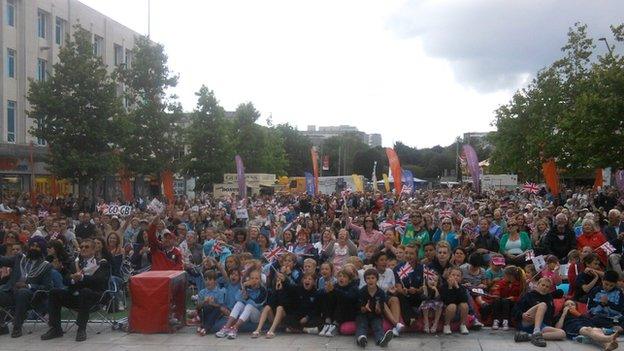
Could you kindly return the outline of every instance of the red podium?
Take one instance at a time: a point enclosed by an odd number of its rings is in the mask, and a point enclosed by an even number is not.
[[[185,296],[187,284],[185,271],[150,271],[131,277],[130,282],[130,292],[132,303],[129,315],[129,332],[146,333],[169,333],[174,331],[185,324]]]

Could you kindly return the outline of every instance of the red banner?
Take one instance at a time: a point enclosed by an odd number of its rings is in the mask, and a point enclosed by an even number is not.
[[[400,164],[398,156],[393,148],[386,148],[386,154],[388,158],[389,162],[390,169],[392,172],[395,190],[395,195],[398,196],[401,194],[402,183],[401,181],[402,177],[402,173]]]
[[[595,176],[594,189],[600,188],[603,187],[603,170],[602,168],[598,168],[595,172]]]
[[[50,191],[52,197],[55,198],[57,197],[59,192],[59,188],[57,182],[56,176],[52,176],[51,178]]]
[[[168,170],[167,170],[163,172],[161,176],[163,188],[163,192],[165,197],[170,205],[174,203],[174,190],[173,175],[172,171]]]
[[[319,194],[318,193],[319,174],[318,163],[318,152],[315,147],[312,147],[311,150],[312,161],[313,167],[313,171],[315,190],[315,195]]]
[[[543,169],[543,173],[545,181],[551,193],[556,196],[559,194],[559,178],[557,168],[554,159],[550,159],[550,160],[542,164]]]

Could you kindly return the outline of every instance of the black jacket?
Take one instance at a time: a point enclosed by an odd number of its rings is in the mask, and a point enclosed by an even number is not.
[[[543,323],[548,326],[554,326],[553,322],[554,314],[555,309],[552,295],[550,294],[543,295],[536,291],[530,291],[522,296],[518,302],[514,305],[512,313],[513,318],[516,322],[516,325],[521,325],[522,318],[522,314],[527,311],[532,307],[539,303],[544,302],[547,306],[547,310],[544,317]]]
[[[620,222],[619,227],[609,225],[604,228],[604,234],[606,238],[613,246],[616,250],[615,253],[622,254],[622,247],[624,244],[623,240],[618,239],[618,234],[615,229],[619,229],[620,234],[624,233],[624,222]]]
[[[0,290],[4,291],[8,291],[12,290],[14,286],[22,277],[22,263],[26,263],[27,258],[22,254],[11,257],[0,257],[0,266],[5,267],[11,267],[11,272],[8,280],[4,285],[0,286]],[[36,276],[26,277],[25,283],[30,285],[30,288],[33,292],[37,290],[50,290],[52,287],[52,279],[51,273],[52,265],[42,258],[38,262],[38,264],[42,264],[41,270]]]
[[[559,233],[558,229],[555,225],[546,235],[546,236],[543,240],[543,245],[542,247],[545,253],[555,255],[559,260],[564,262],[567,261],[567,256],[570,250],[576,249],[576,236],[574,232],[570,227],[566,227],[565,231],[563,233]],[[559,240],[559,235],[563,234],[563,238]]]
[[[96,292],[103,292],[109,289],[109,281],[111,277],[111,266],[109,262],[105,259],[101,259],[99,262],[99,268],[91,275],[84,275],[82,280],[78,281],[70,282],[69,289],[72,290],[79,290],[83,288],[88,288]]]

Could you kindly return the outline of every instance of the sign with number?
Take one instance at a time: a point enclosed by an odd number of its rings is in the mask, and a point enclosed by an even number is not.
[[[130,206],[125,205],[119,207],[119,215],[125,217],[129,216],[130,215],[132,211],[132,207]]]
[[[239,219],[248,219],[248,212],[246,208],[239,208],[237,209],[236,210],[236,217]]]

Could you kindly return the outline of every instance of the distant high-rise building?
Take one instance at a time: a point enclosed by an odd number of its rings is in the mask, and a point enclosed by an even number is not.
[[[308,125],[306,131],[300,131],[301,134],[307,136],[315,146],[320,146],[324,140],[332,137],[342,135],[348,133],[356,134],[362,142],[370,146],[381,146],[381,134],[368,134],[358,130],[355,126],[344,125],[334,126],[319,126],[318,128],[314,125]]]

